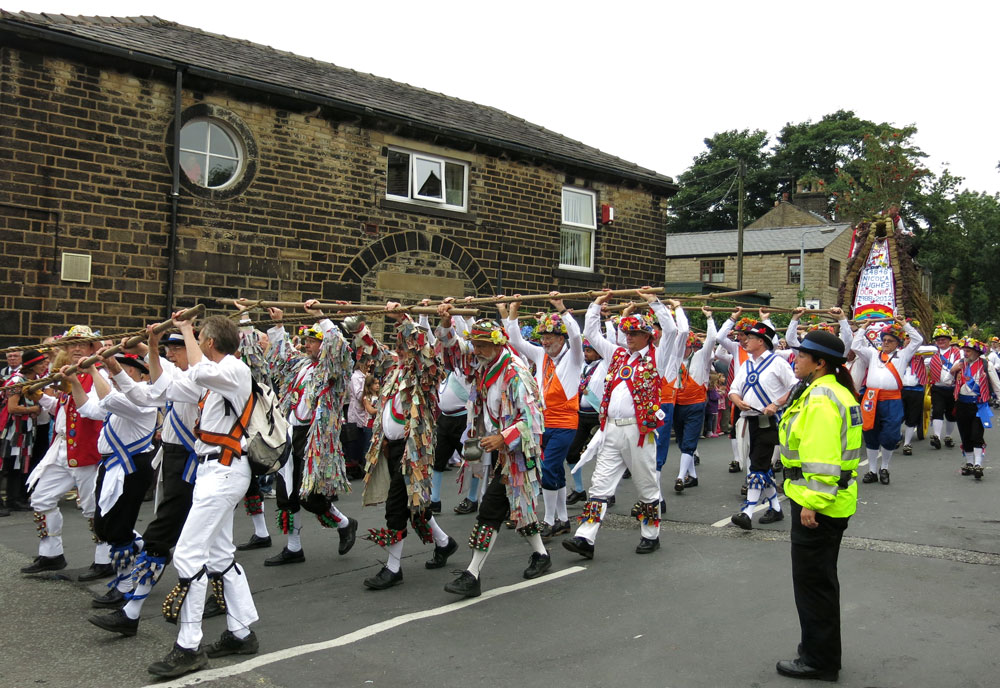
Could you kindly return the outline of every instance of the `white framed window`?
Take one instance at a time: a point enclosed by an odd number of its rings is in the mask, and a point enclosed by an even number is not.
[[[223,189],[238,179],[243,166],[244,154],[240,139],[229,127],[214,119],[208,118],[194,118],[183,124],[180,135],[180,163],[183,173],[192,183],[207,189]]]
[[[444,158],[420,152],[389,148],[387,160],[387,174],[386,197],[390,199],[460,211],[467,211],[469,164],[465,162]]]
[[[587,190],[564,187],[562,191],[561,217],[562,221],[560,236],[560,268],[593,272],[597,224],[596,213],[596,193]]]

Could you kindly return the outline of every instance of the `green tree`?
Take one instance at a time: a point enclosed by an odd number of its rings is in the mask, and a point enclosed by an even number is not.
[[[716,134],[704,140],[707,150],[694,158],[692,166],[678,177],[680,191],[671,199],[668,231],[703,231],[729,229],[737,227],[737,171],[742,161],[745,172],[745,195],[744,221],[748,224],[768,210],[772,205],[775,192],[775,178],[770,164],[769,137],[765,130],[732,130]]]

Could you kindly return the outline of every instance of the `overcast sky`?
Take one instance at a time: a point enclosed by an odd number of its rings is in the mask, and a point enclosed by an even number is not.
[[[814,120],[840,109],[854,110],[860,118],[918,126],[917,144],[929,155],[928,166],[936,174],[946,167],[965,179],[966,188],[993,193],[1000,191],[996,35],[1000,10],[993,2],[854,1],[828,2],[648,2],[532,1],[308,2],[293,0],[270,3],[119,0],[21,2],[0,0],[5,10],[80,15],[152,15],[492,106],[674,178],[687,168],[712,134],[729,129],[760,128],[774,137],[785,123]]]

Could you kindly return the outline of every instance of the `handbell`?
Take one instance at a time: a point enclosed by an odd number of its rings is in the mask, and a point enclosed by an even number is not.
[[[362,329],[364,322],[358,315],[351,315],[344,318],[343,323],[344,328],[351,334],[355,334]]]
[[[462,454],[464,459],[470,463],[477,463],[481,461],[484,453],[478,438],[470,438],[465,441]]]

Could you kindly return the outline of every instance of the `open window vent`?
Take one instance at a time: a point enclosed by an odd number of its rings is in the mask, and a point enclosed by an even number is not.
[[[84,282],[91,282],[91,256],[88,254],[81,254],[64,252],[62,255],[61,274],[61,280],[65,281]]]

